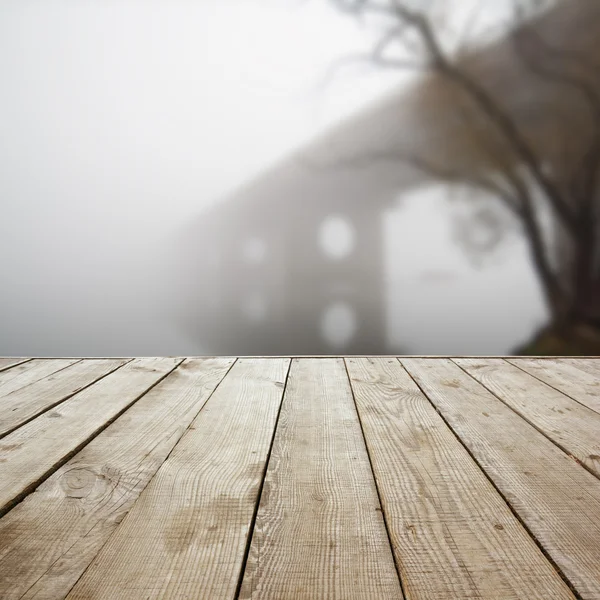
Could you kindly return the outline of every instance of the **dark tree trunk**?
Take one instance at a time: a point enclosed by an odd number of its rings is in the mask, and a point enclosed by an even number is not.
[[[600,330],[600,281],[589,281],[586,286],[582,286],[577,297],[573,312],[575,320],[596,327]]]

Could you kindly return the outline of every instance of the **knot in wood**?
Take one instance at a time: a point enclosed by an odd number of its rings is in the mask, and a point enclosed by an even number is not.
[[[83,498],[88,496],[95,486],[98,476],[86,467],[75,467],[65,472],[61,478],[61,486],[66,496],[74,498]]]

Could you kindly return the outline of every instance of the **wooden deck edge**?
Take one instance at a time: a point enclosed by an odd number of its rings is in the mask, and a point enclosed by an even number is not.
[[[4,371],[23,364],[29,362],[34,359],[30,358],[16,357],[0,357],[0,359],[11,359],[16,361],[18,361],[7,365],[1,366],[0,367],[0,372]]]
[[[477,359],[545,359],[549,360],[558,359],[600,359],[600,356],[588,355],[584,356],[562,355],[462,355],[400,355],[396,354],[388,355],[379,354],[373,355],[358,354],[304,355],[286,354],[288,355],[146,355],[124,356],[40,356],[29,357],[22,362],[33,360],[80,359],[102,359],[111,360],[145,358],[164,358],[197,359],[232,358],[244,359],[267,358],[287,358],[291,359],[298,358],[408,358],[431,359],[452,359],[456,358]],[[17,364],[6,367],[7,370],[11,368]],[[2,356],[1,358],[15,358]]]

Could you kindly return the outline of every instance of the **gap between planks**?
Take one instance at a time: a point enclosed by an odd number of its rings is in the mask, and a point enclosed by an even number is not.
[[[268,460],[269,460],[272,447],[275,437],[277,430],[277,426],[275,426],[271,440],[271,444],[268,452],[267,461],[264,466],[263,472],[260,482],[260,489],[257,500],[255,504],[255,510],[252,519],[252,526],[255,522],[261,496],[262,488],[264,484],[265,478],[269,464]],[[249,537],[245,553],[243,560],[247,560],[248,553],[250,548],[251,539]],[[346,358],[350,359],[355,358],[387,358],[381,356],[374,357],[364,356],[347,356]],[[450,429],[464,447],[468,450],[468,449],[464,443],[451,426]],[[415,357],[410,357],[402,355],[400,356],[394,355],[388,358],[396,358],[400,359],[409,358],[417,358]],[[420,357],[425,359],[434,358],[449,358],[451,357],[443,357],[426,356]],[[239,582],[241,583],[244,572],[243,566],[240,573],[240,577],[238,584],[239,589]],[[333,357],[327,356],[315,356],[314,358],[331,358]],[[364,431],[362,428],[362,422],[361,425],[361,429],[363,437],[366,444],[366,439],[364,436]],[[271,356],[263,358],[270,359],[277,359],[278,357]],[[475,357],[466,357],[470,358],[481,359],[486,357],[477,356]],[[514,513],[514,510],[508,501],[506,501],[509,506]],[[543,357],[551,360],[558,357]],[[494,356],[492,358],[502,358],[504,357]],[[436,411],[439,413],[439,410],[433,405]],[[462,358],[462,357],[455,356],[451,358]],[[487,386],[483,386],[492,393]],[[250,531],[253,532],[253,527],[251,527]],[[528,360],[534,357],[527,357]],[[485,474],[487,475],[486,471],[482,469]],[[299,358],[309,358],[304,356]],[[287,376],[286,381],[285,385],[287,385]],[[356,404],[356,400],[354,397],[354,401]],[[279,410],[281,410],[281,406],[280,404]],[[279,412],[277,418],[279,420]],[[377,489],[378,495],[379,493],[379,489]],[[221,358],[228,358],[226,357],[218,357]],[[428,399],[429,403],[432,401]],[[500,398],[499,400],[501,403],[502,401]],[[204,357],[197,357],[200,358],[206,358]],[[360,414],[359,417],[359,423],[360,421]],[[516,358],[511,356],[510,358]],[[522,415],[518,415],[522,418]],[[506,364],[511,364],[510,362]],[[470,374],[468,375],[472,378]],[[388,534],[389,536],[389,529]],[[387,528],[387,522],[386,525]]]
[[[238,361],[159,469],[126,516],[68,595],[69,599],[94,597],[98,600],[165,598],[232,598],[238,586],[239,576],[250,533],[249,528],[258,498],[258,492],[280,407],[289,361],[250,359]]]
[[[21,390],[43,379],[57,376],[59,372],[71,366],[83,362],[79,359],[61,359],[41,360],[33,359],[33,360],[15,365],[0,372],[0,397],[8,396],[16,391]]]
[[[450,427],[445,423],[428,398],[419,388],[410,375],[395,359],[350,359],[346,362],[372,463],[399,571],[410,599],[487,598],[573,599],[573,595],[502,497]]]
[[[0,590],[6,600],[17,600],[44,597],[58,600],[64,598],[88,566],[181,438],[229,371],[235,361],[231,359],[185,361],[169,372],[79,452],[46,480],[39,488],[0,520],[0,537],[3,541],[0,557]],[[39,520],[39,514],[47,515],[45,519]],[[27,559],[36,555],[35,562]]]
[[[22,358],[0,357],[0,372],[30,361],[33,359],[29,358]]]
[[[153,358],[178,358],[182,360],[189,358],[197,359],[208,358],[219,359],[217,358],[248,359],[258,358],[263,359],[267,359],[338,358],[393,358],[400,359],[404,358],[433,359],[443,359],[464,358],[483,359],[488,358],[549,360],[564,359],[572,360],[585,359],[596,360],[600,361],[600,356],[544,355],[460,355],[456,354],[452,355],[402,355],[396,354],[386,355],[382,354],[374,355],[366,355],[362,354],[350,355],[337,354],[331,355],[296,355],[292,354],[282,355],[181,355],[169,356],[167,355]],[[103,359],[129,359],[140,358],[140,356],[88,356],[84,357],[80,356],[60,356],[56,357],[31,357],[26,360],[76,359],[80,360]]]
[[[96,359],[88,361],[79,360],[44,377],[12,391],[8,394],[0,398],[0,439],[5,437],[81,392],[97,383],[132,361],[124,359]],[[28,370],[21,375],[27,376]]]
[[[600,561],[600,481],[489,391],[451,360],[435,362],[402,359],[401,363],[474,459],[559,573],[579,598],[600,600],[600,571],[596,568]]]
[[[117,418],[129,407],[177,367],[178,362],[168,359],[138,359],[129,362],[73,395],[68,399],[15,430],[0,441],[0,451],[2,455],[0,463],[0,479],[4,483],[0,489],[0,516],[7,512],[24,498]],[[60,424],[62,435],[58,437],[54,435]],[[126,380],[125,390],[122,384]]]
[[[240,598],[258,600],[347,598],[353,600],[377,598],[401,599],[402,594],[366,448],[343,360],[338,357],[326,360],[296,359],[292,363],[264,486],[266,491],[261,498]]]
[[[582,404],[508,361],[501,359],[451,359],[455,364],[476,381],[558,447],[595,476],[600,478],[600,414]]]
[[[551,367],[536,359],[506,359],[509,363],[514,365],[579,403],[600,414],[600,380],[597,372],[593,374],[584,369],[555,357],[548,361]]]

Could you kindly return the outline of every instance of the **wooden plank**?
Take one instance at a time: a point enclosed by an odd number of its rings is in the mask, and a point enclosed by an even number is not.
[[[289,360],[247,359],[236,363],[114,533],[67,597],[71,599],[147,600],[157,598],[234,599],[261,483],[281,401]]]
[[[600,415],[502,359],[453,359],[457,364],[535,427],[568,453],[572,455],[600,477]]]
[[[515,354],[507,355],[501,355],[497,354],[493,355],[447,355],[418,355],[396,354],[387,355],[383,354],[372,355],[364,354],[340,355],[334,355],[330,354],[326,355],[307,355],[288,354],[284,355],[234,355],[238,358],[333,358],[419,358],[428,359],[451,358],[514,358],[520,356]],[[552,359],[556,358],[555,356],[543,355],[527,355],[527,359]],[[600,359],[600,356],[586,356],[585,359]],[[204,357],[215,357],[215,355],[201,355]],[[226,355],[216,355],[219,356],[228,356]],[[575,359],[580,357],[571,357]]]
[[[184,363],[154,387],[22,502],[0,520],[0,597],[6,600],[34,598],[47,600],[64,598],[123,518],[233,363],[233,359],[191,359]]]
[[[31,358],[26,358],[22,357],[20,358],[0,358],[0,371],[3,371],[17,365],[22,364],[31,360]]]
[[[380,507],[377,492],[343,361],[343,359],[295,359],[292,363],[281,414],[265,481],[240,597],[265,600],[291,598],[298,600],[340,598],[349,599],[402,598],[402,593]]]
[[[396,354],[388,355],[368,355],[360,354],[335,356],[330,354],[326,355],[304,355],[288,354],[286,355],[201,355],[168,356],[172,358],[246,358],[252,359],[261,358],[271,359],[280,358],[326,358],[339,357],[343,358],[347,357],[368,358],[418,358],[435,360],[441,358],[503,358],[507,359],[519,357],[516,355],[446,355],[400,355]],[[551,360],[556,358],[555,356],[541,355],[527,355],[527,359]],[[111,358],[132,359],[138,357],[132,356],[110,356],[106,357],[98,356],[92,356],[85,359]],[[585,356],[586,359],[600,359],[600,356]],[[59,358],[68,358],[81,359],[82,357],[73,357],[63,356]],[[49,360],[49,357],[32,357],[38,359]],[[580,357],[570,357],[569,358],[577,359]],[[568,357],[561,357],[563,359]]]
[[[591,358],[576,358],[572,359],[566,358],[562,358],[560,359],[556,359],[556,362],[568,364],[576,368],[584,371],[596,377],[596,378],[600,378],[600,360]]]
[[[357,358],[418,358],[435,360],[441,358],[515,358],[516,355],[438,355],[397,355],[399,354],[386,355],[382,354],[376,355],[353,354],[355,355],[345,355],[339,357],[348,358],[352,357]],[[286,355],[271,355],[267,356],[249,355],[237,355],[236,358],[327,358],[332,358],[332,355],[301,355],[290,354]],[[527,359],[535,359],[550,360],[556,357],[545,355],[527,355]],[[600,357],[586,356],[585,359],[600,359]],[[204,356],[209,358],[209,355]]]
[[[8,370],[0,372],[0,398],[8,395],[15,391],[23,388],[49,376],[76,363],[81,361],[81,359],[53,359],[49,360],[34,360],[18,365],[14,366]]]
[[[0,441],[0,515],[36,486],[111,421],[173,369],[180,361],[176,359],[149,358],[135,360],[51,410],[46,412],[10,434]]]
[[[429,361],[414,359],[402,359],[402,363],[425,392],[535,537],[582,597],[587,600],[600,599],[600,481],[450,360]]]
[[[574,596],[481,470],[397,360],[349,358],[347,364],[397,562],[407,597],[416,600],[445,600],[449,598],[510,599],[570,599]]]
[[[125,364],[127,360],[106,360],[86,360],[78,362],[51,375],[24,387],[14,391],[0,399],[0,437],[3,437],[42,413],[59,404],[73,395]]]
[[[515,365],[591,409],[600,413],[600,378],[575,367],[556,360],[549,359],[543,360],[518,358],[507,361]]]

